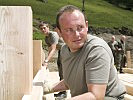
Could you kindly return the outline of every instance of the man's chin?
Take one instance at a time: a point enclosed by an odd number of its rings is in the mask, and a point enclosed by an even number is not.
[[[84,44],[85,43],[78,43],[80,44],[76,44],[77,48],[82,48]]]
[[[83,47],[83,44],[79,44],[81,45],[76,45],[75,48],[76,49],[78,50]]]

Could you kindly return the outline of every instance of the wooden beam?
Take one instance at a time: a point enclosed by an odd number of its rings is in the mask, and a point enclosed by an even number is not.
[[[133,74],[133,68],[123,68],[123,72],[126,73]]]
[[[125,85],[127,92],[127,94],[132,95],[133,95],[133,74],[120,74],[118,75],[120,79],[123,83]]]
[[[22,100],[31,100],[31,96],[33,95],[24,95],[22,98]]]
[[[127,51],[127,66],[128,68],[132,68],[131,63],[131,55],[130,51]]]
[[[59,82],[59,77],[58,72],[49,72],[48,75],[47,79],[49,83],[50,85],[51,83],[51,85],[56,83]],[[46,99],[44,100],[55,100],[54,95],[54,93],[49,93],[51,94],[47,94],[45,95],[44,93],[43,97]]]
[[[55,100],[54,95],[54,93],[50,93],[50,94],[43,95],[43,100]],[[61,100],[60,98],[59,100]],[[58,100],[58,99],[57,98],[57,100]]]
[[[25,6],[0,6],[0,100],[20,100],[24,94],[28,94],[30,93],[32,89],[33,71],[33,49],[32,30],[32,12],[31,7]]]
[[[133,84],[123,81],[124,85],[126,86],[127,94],[132,95],[133,97]]]
[[[42,41],[40,40],[33,40],[33,77],[35,77],[35,76],[40,69],[41,69],[42,63]]]
[[[125,94],[124,96],[124,100],[133,100],[133,96],[128,94]]]
[[[42,86],[43,88],[43,84],[46,82],[49,82],[51,85],[59,81],[59,77],[58,72],[48,72],[50,71],[45,69],[47,68],[43,67],[42,66],[41,71],[40,69],[34,78],[33,83],[34,86]],[[49,94],[43,95],[43,99],[46,100],[55,100],[54,95],[54,93]]]
[[[33,86],[43,86],[45,80],[46,82],[48,79],[48,75],[49,71],[48,69],[47,71],[45,67],[42,67],[38,72],[34,78],[33,81]]]
[[[45,53],[42,47],[41,55],[42,59],[42,64],[44,62],[45,58]]]

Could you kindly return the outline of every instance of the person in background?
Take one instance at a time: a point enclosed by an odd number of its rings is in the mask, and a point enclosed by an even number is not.
[[[108,43],[108,44],[112,51],[114,58],[114,65],[116,63],[116,59],[115,61],[116,55],[116,50],[117,40],[116,42],[114,34],[111,38],[111,39]]]
[[[61,60],[63,71],[63,77],[64,79],[57,83],[51,86],[46,85],[45,83],[43,87],[44,91],[44,94],[54,92],[70,89],[71,95],[73,97],[68,100],[120,100],[124,100],[124,95],[123,95],[126,91],[125,87],[121,82],[118,77],[116,68],[114,66],[114,60],[111,49],[108,45],[104,40],[97,37],[89,34],[87,36],[88,26],[88,22],[85,18],[84,14],[76,7],[72,5],[69,5],[62,7],[59,11],[56,18],[56,22],[58,29],[59,34],[63,39],[66,44],[62,47],[61,52]]]
[[[126,46],[125,42],[126,38],[123,34],[118,42],[117,41],[116,48],[116,64],[117,70],[121,73],[123,73],[122,68],[125,67],[126,63]]]
[[[56,31],[57,30],[51,31],[50,31],[48,23],[42,22],[41,22],[39,26],[41,30],[45,36],[45,41],[48,46],[48,56],[44,61],[43,65],[47,67],[48,65],[48,63],[52,58],[56,51],[57,49],[58,51],[58,55],[57,62],[59,73],[60,80],[64,79],[63,78],[62,66],[60,62],[60,50],[62,46],[64,43],[63,38],[62,40],[60,36],[59,38],[59,36]],[[55,94],[56,98],[57,96],[60,97],[66,97],[66,91],[62,91],[64,92],[59,92],[59,94]],[[56,28],[57,27],[53,28],[56,29]]]
[[[48,46],[48,54],[47,59],[46,57],[43,63],[43,65],[47,67],[48,63],[51,59],[55,53],[57,44],[58,44],[59,37],[57,33],[52,31],[50,31],[48,23],[42,22],[41,22],[39,26],[39,27],[42,32],[44,36],[45,34],[45,41]]]

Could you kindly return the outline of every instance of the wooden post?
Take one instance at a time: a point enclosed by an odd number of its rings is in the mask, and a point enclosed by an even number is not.
[[[32,12],[31,7],[23,6],[0,6],[0,100],[21,100],[24,94],[30,94],[31,90],[32,90],[33,70],[33,49],[32,30]]]
[[[42,47],[42,41],[40,40],[34,40],[33,43],[33,75],[34,77],[41,68],[43,59],[45,58],[43,58],[43,54],[42,50],[43,52]]]
[[[130,51],[127,51],[127,67],[130,68],[131,68],[131,56]]]

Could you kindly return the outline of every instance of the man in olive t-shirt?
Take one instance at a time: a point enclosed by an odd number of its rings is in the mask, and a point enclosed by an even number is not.
[[[51,31],[50,32],[48,23],[42,22],[39,26],[41,30],[45,36],[45,43],[47,44],[48,48],[48,55],[45,59],[43,65],[44,66],[46,66],[47,68],[48,64],[48,63],[52,58],[55,53],[56,50],[58,50],[58,55],[57,62],[59,74],[60,80],[64,79],[63,78],[62,65],[60,61],[60,50],[61,48],[64,43],[64,42],[60,36],[59,38],[59,34],[58,36],[57,32]],[[66,97],[66,91],[61,91],[63,92],[58,92],[60,93],[54,95],[57,97]]]
[[[97,37],[91,35],[87,35],[88,29],[88,22],[85,17],[83,13],[76,7],[72,5],[69,5],[62,7],[59,11],[57,15],[56,21],[60,36],[61,36],[66,44],[62,47],[61,52],[61,60],[63,71],[63,78],[65,79],[57,83],[51,87],[49,87],[44,84],[44,93],[55,92],[70,89],[71,94],[72,98],[69,99],[71,100],[118,100],[123,100],[124,98],[123,94],[125,93],[125,88],[124,86],[118,78],[117,72],[115,67],[114,66],[114,60],[113,55],[110,48],[107,43],[103,40]]]

